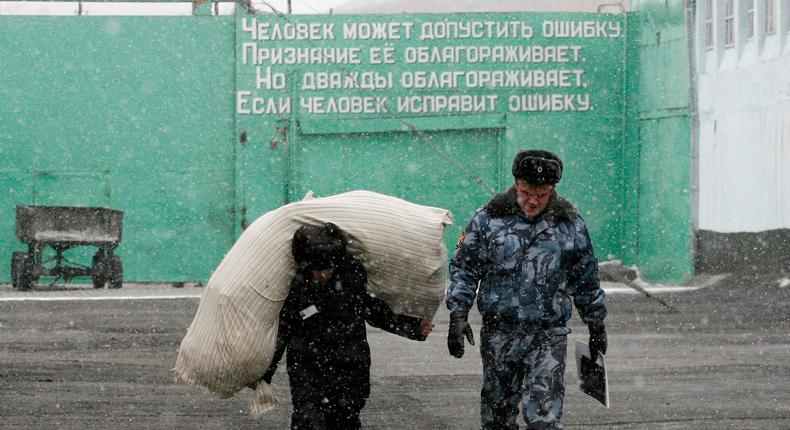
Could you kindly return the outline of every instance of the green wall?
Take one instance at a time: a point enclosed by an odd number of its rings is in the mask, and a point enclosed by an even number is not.
[[[686,279],[694,273],[693,261],[692,182],[692,149],[690,111],[690,94],[687,40],[684,4],[683,0],[649,0],[632,2],[632,13],[628,14],[627,34],[629,39],[627,56],[628,82],[626,93],[628,109],[626,156],[634,173],[626,176],[626,193],[623,201],[627,204],[623,237],[628,261],[639,266],[645,278],[656,281],[677,281]]]
[[[510,162],[518,149],[542,147],[557,152],[568,166],[558,190],[578,206],[589,223],[596,249],[604,259],[618,253],[621,247],[623,135],[625,68],[621,60],[625,51],[624,15],[593,14],[527,13],[497,14],[467,14],[374,16],[292,16],[285,21],[278,16],[237,17],[237,89],[262,100],[291,100],[290,111],[248,115],[249,105],[237,113],[237,134],[245,136],[246,143],[239,143],[239,211],[253,218],[288,201],[298,200],[309,189],[325,195],[362,187],[452,210],[457,224],[448,229],[447,242],[450,248],[476,209],[486,203],[493,193],[511,186]],[[408,88],[402,79],[409,73],[456,73],[468,77],[470,73],[582,70],[580,85],[515,88],[503,85]],[[417,63],[408,61],[410,49],[482,48],[495,46],[520,47],[565,47],[567,56],[563,60],[518,62],[500,61],[473,61],[473,57]],[[275,63],[251,64],[252,51],[244,42],[269,52],[281,49],[317,49],[347,47],[359,49],[361,60],[355,64]],[[451,96],[460,94],[496,98],[496,102],[476,112],[416,112],[398,110],[398,97]],[[448,23],[519,23],[534,29],[532,37],[492,37],[422,38],[432,33],[421,30]],[[337,73],[342,79],[354,73],[392,74],[393,84],[385,88],[313,88],[304,81],[315,73]],[[589,96],[590,106],[586,110],[524,111],[511,104],[510,97],[524,95],[550,95]],[[317,112],[303,103],[319,96],[323,101],[351,96],[386,99],[386,112],[361,113]],[[332,25],[332,36],[313,40],[256,40],[251,28],[263,25],[272,37],[277,25]],[[343,39],[345,29],[392,22],[396,29],[410,28],[382,39]],[[543,30],[547,23],[585,23],[599,23],[604,32],[555,38]],[[379,63],[367,57],[370,49],[392,48],[394,64]],[[280,76],[279,88],[255,87],[260,73],[267,77]],[[579,56],[569,54],[568,46],[579,47]],[[276,129],[285,129],[285,144]]]
[[[119,250],[127,282],[205,281],[243,228],[262,213],[299,198],[310,189],[321,195],[366,188],[453,210],[457,224],[446,233],[450,247],[474,210],[511,183],[510,163],[517,149],[539,146],[559,153],[568,167],[558,190],[578,206],[589,225],[599,259],[619,258],[639,265],[648,279],[679,280],[691,273],[690,230],[688,106],[686,89],[685,42],[674,10],[667,18],[645,7],[627,15],[585,14],[484,14],[288,17],[289,22],[346,23],[410,21],[418,27],[427,22],[515,21],[539,28],[544,21],[607,22],[626,30],[617,37],[520,38],[443,40],[266,41],[258,47],[306,47],[357,46],[364,51],[389,46],[402,53],[409,46],[576,44],[582,47],[582,57],[562,64],[447,63],[346,65],[341,72],[459,71],[545,69],[584,69],[583,85],[570,88],[451,88],[408,90],[403,88],[311,90],[300,84],[303,72],[339,70],[328,64],[271,65],[288,79],[283,89],[255,89],[255,66],[242,62],[242,44],[251,34],[239,23],[251,17],[240,10],[237,17],[80,17],[0,16],[0,136],[0,211],[0,282],[9,280],[11,251],[25,249],[14,235],[14,206],[18,204],[102,205],[124,210],[124,239]],[[463,94],[498,96],[493,108],[475,112],[394,112],[349,114],[322,114],[309,111],[297,101],[302,97],[372,96],[395,100],[398,96]],[[590,110],[518,112],[508,107],[507,98],[515,93],[548,94],[589,94]],[[292,98],[292,110],[257,115],[238,112],[238,90],[264,97]],[[284,17],[258,15],[260,22],[281,23]],[[666,36],[659,40],[647,25],[658,26]]]
[[[124,211],[124,237],[118,252],[123,257],[125,278],[131,281],[187,281],[206,278],[233,242],[234,158],[233,78],[233,20],[196,17],[120,17],[0,16],[0,157],[0,196],[0,280],[9,281],[11,251],[26,249],[15,237],[14,207],[18,204],[105,205]]]

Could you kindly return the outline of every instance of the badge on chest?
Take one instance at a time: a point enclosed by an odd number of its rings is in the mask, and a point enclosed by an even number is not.
[[[319,312],[316,306],[315,305],[311,305],[306,308],[300,311],[299,313],[302,319],[304,320],[318,313]]]

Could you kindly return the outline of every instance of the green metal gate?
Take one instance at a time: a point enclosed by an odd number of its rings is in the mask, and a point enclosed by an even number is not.
[[[444,130],[416,133],[405,132],[302,135],[295,145],[290,188],[293,196],[298,197],[311,190],[320,196],[356,189],[365,189],[396,196],[421,204],[439,206],[450,209],[460,225],[451,227],[447,234],[448,249],[452,249],[455,238],[476,209],[491,197],[488,186],[499,190],[498,181],[501,164],[501,128],[472,130]]]
[[[663,46],[655,36],[656,25],[678,31],[683,21],[639,14],[537,13],[364,16],[299,16],[253,15],[238,6],[236,16],[149,17],[43,16],[0,16],[0,188],[0,281],[10,280],[10,253],[22,247],[14,235],[15,204],[105,205],[125,211],[123,241],[117,252],[124,258],[126,280],[145,282],[205,281],[246,225],[268,210],[301,198],[308,189],[325,196],[361,187],[452,210],[457,224],[446,235],[450,247],[474,210],[511,184],[510,161],[518,149],[542,147],[559,153],[567,167],[558,191],[577,204],[588,223],[599,257],[653,266],[652,279],[680,279],[690,274],[690,229],[682,214],[689,212],[690,202],[684,194],[652,193],[665,174],[682,189],[688,106],[662,103],[662,94],[681,94],[686,80],[677,77],[683,63],[681,38]],[[322,61],[290,64],[271,55],[334,48],[358,49],[362,59],[339,66]],[[651,131],[649,119],[671,108],[675,133]],[[334,87],[329,82],[349,75],[370,78],[367,89]],[[330,110],[327,100],[349,101],[371,104],[344,112]],[[674,154],[668,175],[655,166],[658,153]],[[656,207],[679,209],[675,218],[645,208]],[[665,231],[678,232],[676,240],[666,242]],[[673,74],[673,81],[655,79],[655,75]],[[291,40],[271,39],[276,34],[293,36]],[[471,99],[470,109],[457,108]],[[266,61],[248,61],[263,54]]]

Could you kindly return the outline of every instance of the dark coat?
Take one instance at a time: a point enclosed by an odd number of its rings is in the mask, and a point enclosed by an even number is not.
[[[367,274],[362,265],[353,258],[346,258],[336,269],[331,279],[325,285],[312,282],[308,273],[297,272],[280,315],[276,350],[269,368],[263,379],[269,383],[283,354],[287,350],[287,366],[292,396],[307,401],[337,397],[368,398],[370,391],[370,351],[366,336],[366,322],[375,327],[415,340],[426,340],[420,333],[420,319],[393,313],[385,302],[368,294],[366,290]],[[304,317],[302,312],[313,307],[318,312]]]

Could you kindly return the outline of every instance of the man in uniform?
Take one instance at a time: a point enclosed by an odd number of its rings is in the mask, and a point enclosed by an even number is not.
[[[484,378],[481,393],[481,420],[483,429],[517,429],[518,402],[522,403],[524,419],[529,429],[560,429],[564,396],[564,381],[568,328],[566,324],[572,313],[571,299],[589,330],[589,343],[592,359],[606,352],[607,340],[604,322],[607,313],[604,303],[605,295],[599,284],[597,263],[585,222],[572,205],[556,194],[555,185],[562,178],[563,164],[558,155],[542,150],[522,150],[516,155],[512,168],[515,186],[497,195],[473,216],[459,242],[450,264],[451,281],[446,294],[446,304],[451,312],[448,345],[450,354],[460,359],[464,352],[464,337],[474,346],[474,335],[466,317],[476,297],[483,324],[480,334]]]

